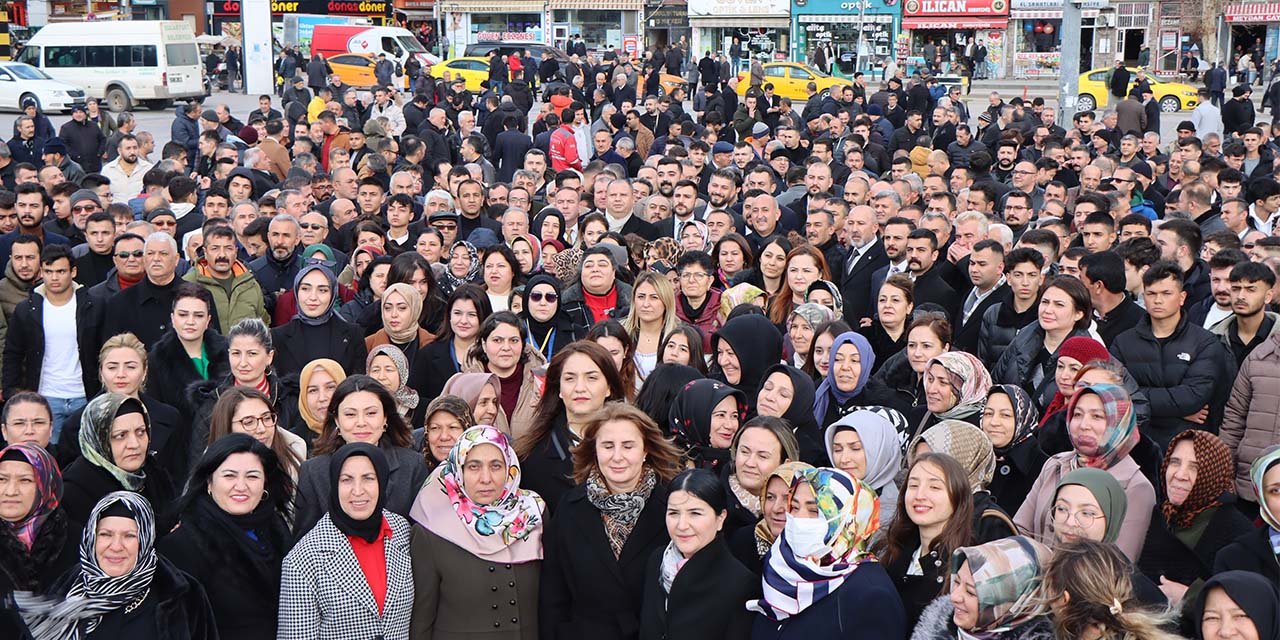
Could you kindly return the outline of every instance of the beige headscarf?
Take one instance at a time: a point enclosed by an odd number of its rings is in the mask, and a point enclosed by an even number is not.
[[[423,303],[420,293],[412,286],[405,283],[396,283],[386,287],[382,297],[383,301],[387,300],[391,294],[400,294],[406,301],[410,308],[410,317],[417,320],[421,315]],[[416,321],[406,326],[403,330],[393,333],[392,329],[383,322],[383,328],[393,343],[402,345],[412,342],[418,334],[419,326]]]
[[[305,365],[300,374],[300,388],[298,400],[299,413],[310,430],[317,435],[321,434],[325,420],[325,416],[314,416],[308,406],[306,390],[313,376],[317,369],[323,369],[336,383],[340,383],[346,379],[347,375],[339,363],[331,359],[316,359]]]
[[[933,452],[946,454],[957,460],[966,471],[971,487],[975,492],[987,489],[993,478],[996,464],[994,451],[990,440],[981,429],[969,423],[958,420],[943,420],[915,438],[908,446],[909,458],[914,461],[916,447],[921,440],[927,443]]]

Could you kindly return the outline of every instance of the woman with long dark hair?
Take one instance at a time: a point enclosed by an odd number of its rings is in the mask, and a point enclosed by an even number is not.
[[[281,565],[293,539],[287,523],[295,485],[273,450],[245,433],[230,433],[211,444],[193,468],[184,493],[175,506],[180,526],[160,540],[156,548],[162,556],[205,586],[219,637],[267,640],[276,638]]]
[[[463,370],[469,373],[490,373],[498,377],[500,390],[499,402],[504,413],[508,418],[512,435],[518,438],[528,430],[534,418],[534,409],[541,394],[541,382],[538,377],[538,370],[547,364],[539,351],[528,343],[527,329],[520,319],[509,311],[499,311],[482,321],[476,341],[471,348]]]
[[[274,452],[279,465],[288,473],[292,481],[296,480],[301,463],[307,458],[307,445],[300,437],[290,432],[280,424],[268,397],[258,390],[241,386],[235,386],[223,392],[214,406],[210,421],[209,436],[204,451],[221,439],[231,434],[242,433],[250,436]]]
[[[702,335],[697,328],[685,323],[679,323],[675,329],[665,336],[659,350],[659,364],[677,364],[691,367],[699,371],[701,375],[706,376],[708,372],[706,357],[704,352]]]
[[[445,318],[437,339],[420,350],[411,367],[409,386],[419,392],[422,397],[432,398],[440,396],[445,381],[462,370],[472,346],[476,343],[481,323],[493,313],[483,289],[473,285],[465,284],[453,289],[445,309]],[[414,424],[421,424],[421,418],[415,414]]]
[[[407,252],[394,257],[386,282],[388,286],[398,283],[409,284],[417,290],[422,300],[422,307],[418,322],[420,326],[434,335],[438,335],[443,321],[443,307],[444,295],[436,281],[434,270],[425,258],[415,252]]]
[[[672,435],[671,415],[673,406],[685,387],[692,382],[705,379],[705,376],[692,367],[675,364],[659,364],[638,392],[634,405],[651,417],[668,436]]]
[[[635,343],[631,334],[620,321],[611,319],[598,321],[587,331],[586,339],[601,345],[610,355],[626,389],[627,399],[632,401],[640,386],[635,357]]]

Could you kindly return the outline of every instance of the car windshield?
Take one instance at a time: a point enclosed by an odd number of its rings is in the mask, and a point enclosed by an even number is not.
[[[26,64],[14,64],[6,65],[1,68],[11,73],[19,79],[28,80],[48,80],[52,78],[42,71],[36,68]]]
[[[804,69],[815,76],[815,77],[822,78],[830,77],[829,74],[825,73],[818,69],[806,66]]]
[[[425,48],[414,38],[405,36],[398,36],[397,41],[408,51],[417,53],[420,52],[426,52]]]

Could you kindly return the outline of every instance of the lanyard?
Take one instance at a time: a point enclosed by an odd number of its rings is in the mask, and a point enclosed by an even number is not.
[[[543,340],[541,345],[538,345],[534,340],[531,328],[530,327],[528,341],[530,345],[536,347],[547,359],[549,361],[551,356],[547,351],[548,345],[554,344],[554,338],[556,334],[556,328],[552,328],[546,335]]]

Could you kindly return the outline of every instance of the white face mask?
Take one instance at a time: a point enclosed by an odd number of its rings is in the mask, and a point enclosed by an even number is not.
[[[828,524],[824,518],[798,518],[788,514],[784,528],[784,535],[793,552],[799,557],[821,557],[830,551],[825,541],[828,530]]]

